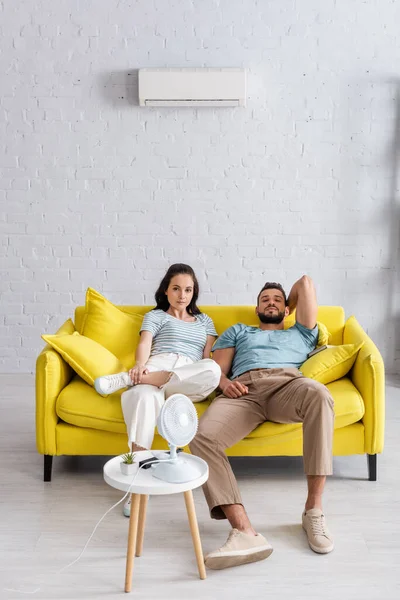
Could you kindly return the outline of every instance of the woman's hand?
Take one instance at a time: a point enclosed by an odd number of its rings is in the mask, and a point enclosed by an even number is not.
[[[148,370],[144,364],[137,364],[129,371],[129,375],[134,386],[135,385],[140,384],[142,380],[142,376],[146,374],[148,374]]]

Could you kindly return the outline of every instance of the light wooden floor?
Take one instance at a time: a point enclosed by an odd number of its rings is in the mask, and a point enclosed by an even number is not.
[[[325,556],[316,555],[309,550],[300,522],[305,493],[301,459],[236,459],[233,463],[249,514],[256,529],[266,535],[275,548],[272,556],[263,562],[223,571],[208,571],[206,581],[199,581],[182,495],[150,498],[143,556],[135,561],[132,597],[140,599],[239,599],[257,596],[270,599],[375,600],[400,599],[400,383],[393,379],[387,389],[387,428],[385,453],[378,458],[378,483],[367,482],[367,465],[364,455],[334,459],[334,475],[329,481],[325,498],[325,510],[330,528],[335,536],[336,548],[332,554]],[[102,469],[106,457],[75,458],[61,457],[54,459],[53,482],[45,484],[42,480],[42,457],[36,454],[34,432],[34,389],[32,376],[1,376],[0,435],[0,598],[78,599],[119,598],[123,593],[128,521],[117,507],[100,526],[81,560],[64,573],[56,573],[79,555],[95,524],[105,511],[123,495],[103,482]],[[214,549],[224,542],[228,532],[227,522],[210,521],[201,489],[194,493],[204,552]],[[32,595],[20,591],[31,592],[40,585],[40,590]]]

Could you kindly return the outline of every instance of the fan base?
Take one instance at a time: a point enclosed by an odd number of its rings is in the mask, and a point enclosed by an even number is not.
[[[184,458],[179,457],[168,462],[159,463],[158,465],[154,465],[153,469],[154,469],[153,475],[154,477],[169,483],[186,483],[198,478],[202,473],[200,469],[197,465],[188,463]]]

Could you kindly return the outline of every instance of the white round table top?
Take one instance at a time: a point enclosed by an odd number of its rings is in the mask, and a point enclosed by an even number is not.
[[[121,456],[117,456],[108,461],[103,468],[103,476],[107,484],[119,490],[135,494],[150,495],[158,495],[179,493],[194,489],[200,486],[207,481],[209,474],[208,465],[203,459],[184,452],[179,452],[178,457],[197,467],[199,476],[189,482],[181,483],[170,483],[157,478],[153,476],[154,472],[153,466],[147,469],[140,468],[134,475],[125,475],[120,471]],[[158,450],[135,452],[135,463],[151,456],[160,456],[160,458],[165,458],[165,451]]]

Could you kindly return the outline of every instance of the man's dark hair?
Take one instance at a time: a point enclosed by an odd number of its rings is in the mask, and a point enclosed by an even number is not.
[[[167,298],[166,293],[171,280],[175,276],[181,274],[189,275],[193,281],[193,296],[190,303],[186,309],[189,315],[195,315],[202,314],[196,303],[199,295],[199,283],[193,270],[189,265],[178,263],[170,266],[162,280],[155,294],[156,306],[153,310],[160,309],[166,312],[170,305]]]
[[[258,295],[257,300],[257,307],[259,303],[260,294],[261,296],[262,292],[268,289],[278,289],[283,295],[285,303],[285,306],[288,306],[286,294],[281,284],[280,283],[272,282],[266,282]]]

